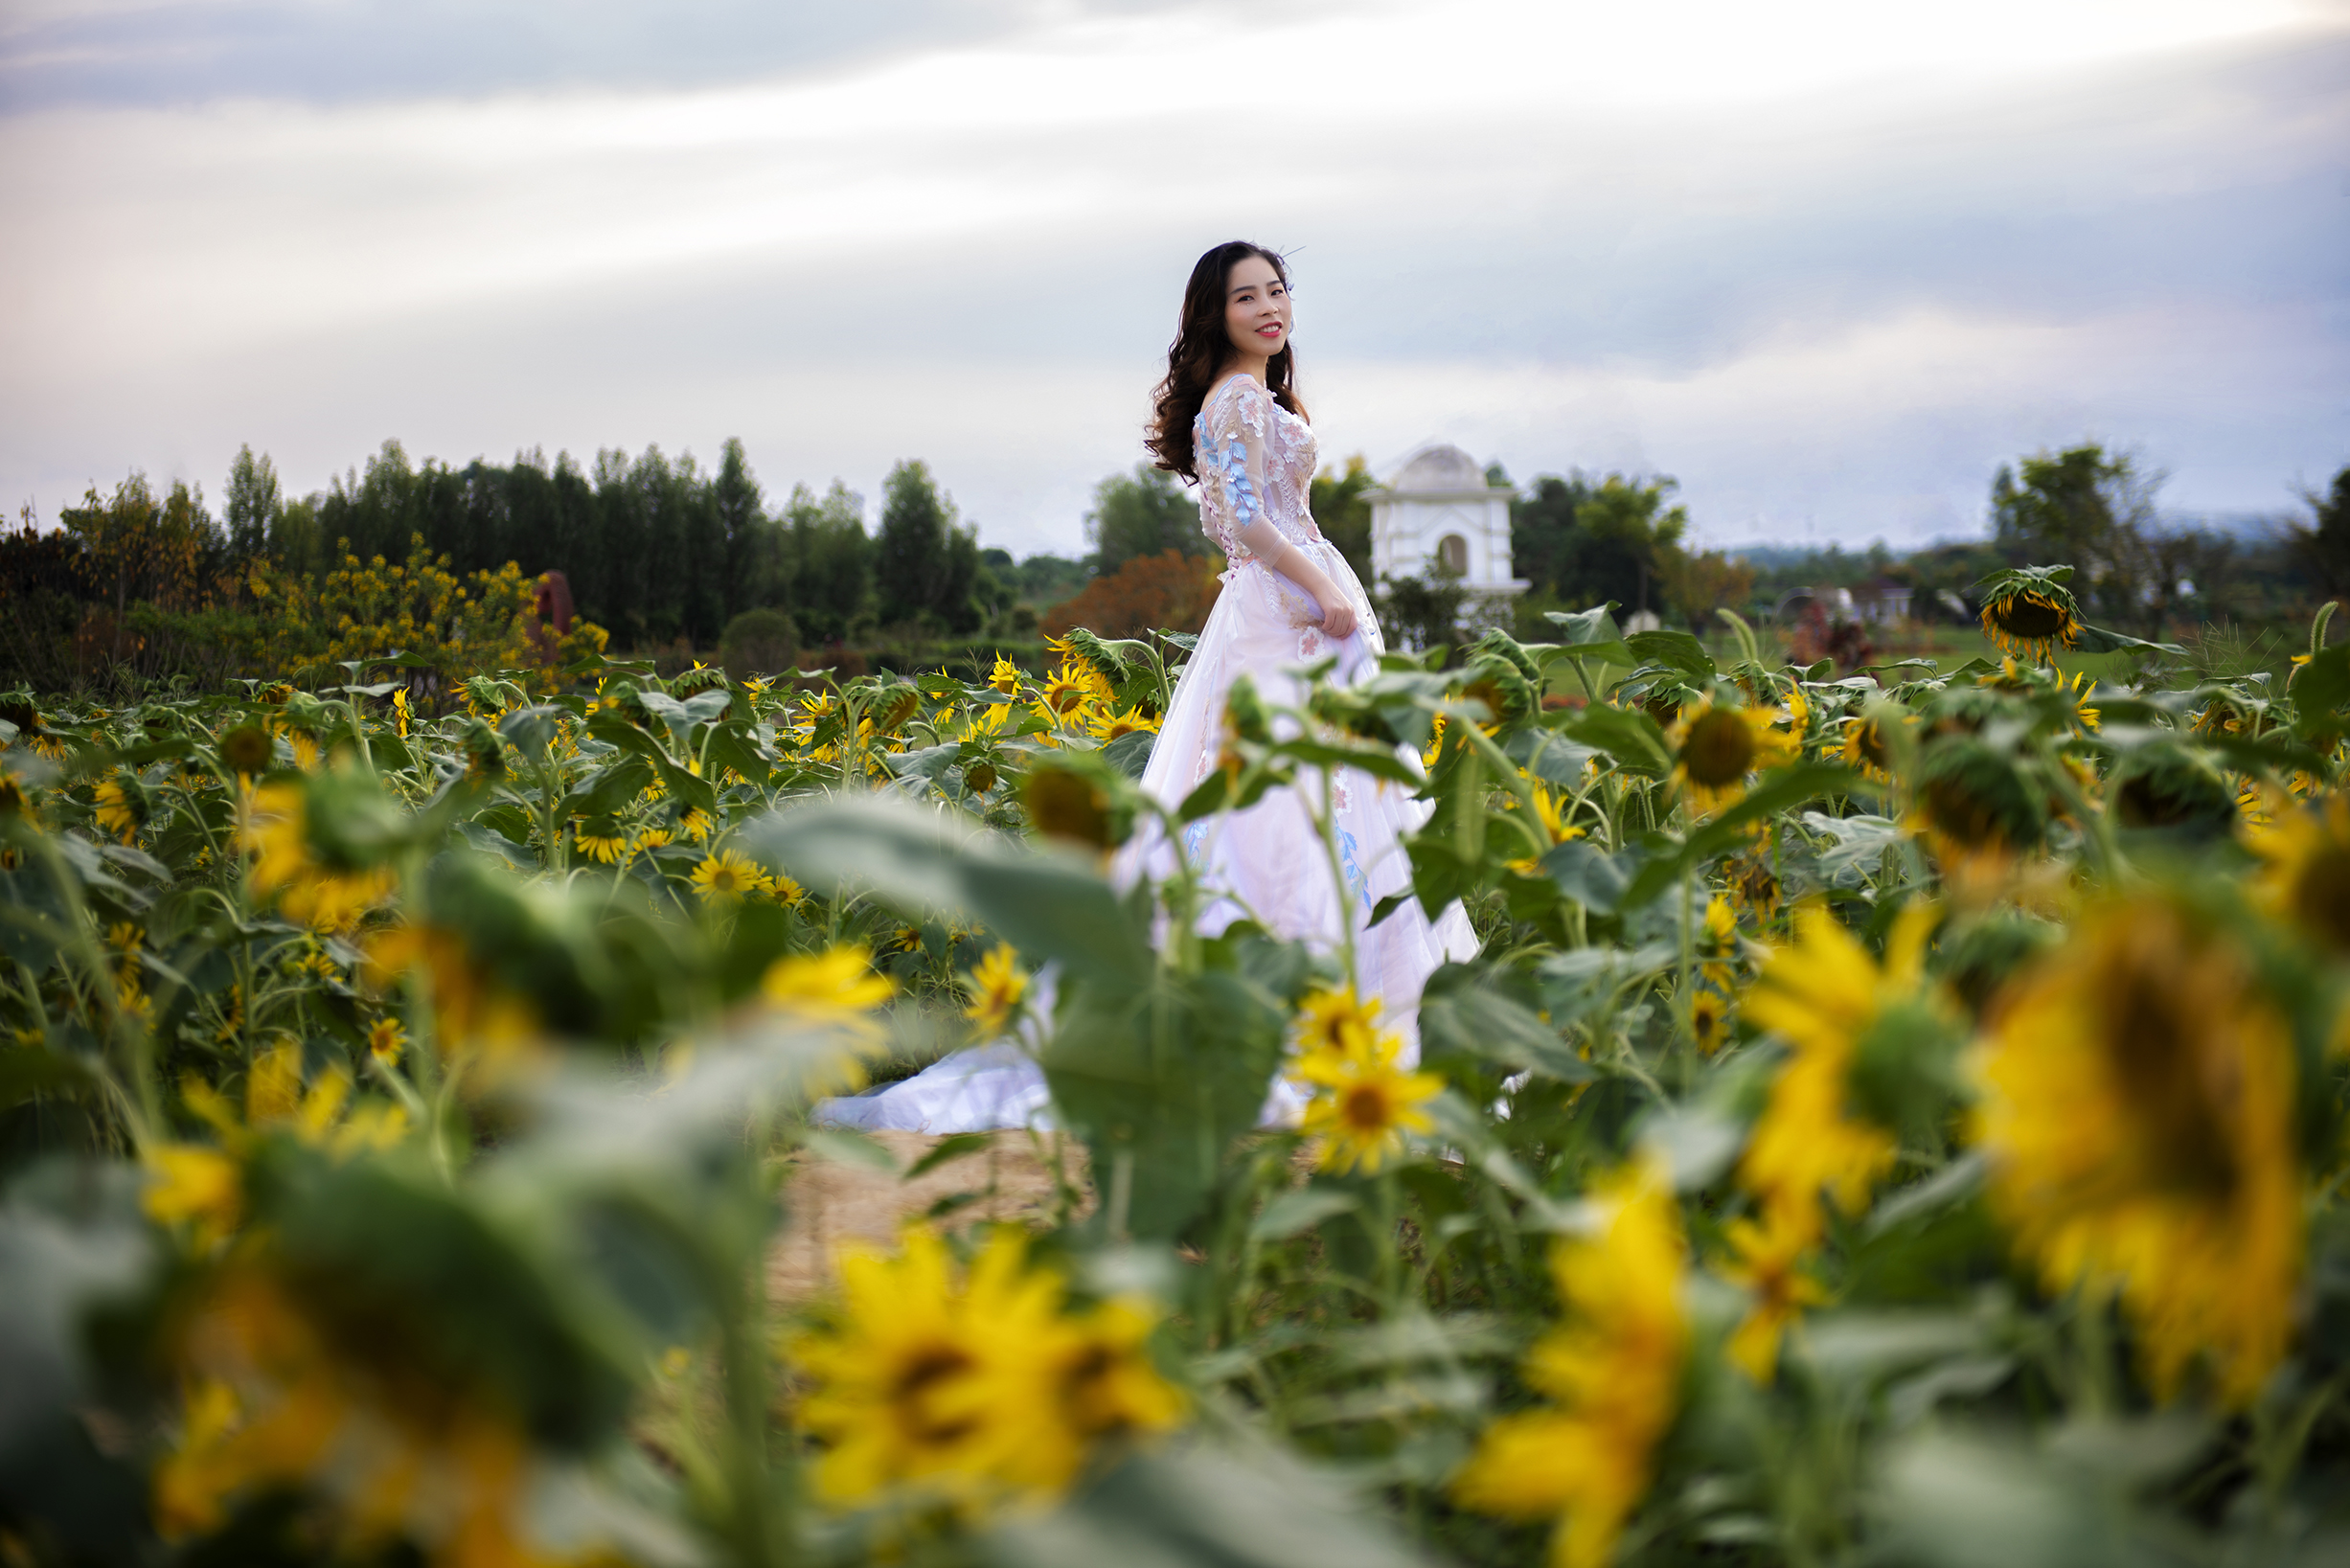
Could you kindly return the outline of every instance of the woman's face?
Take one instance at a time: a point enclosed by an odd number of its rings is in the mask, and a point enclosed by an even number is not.
[[[1250,256],[1234,264],[1227,276],[1225,318],[1229,339],[1242,354],[1260,359],[1269,358],[1287,345],[1291,325],[1291,303],[1288,287],[1272,263],[1262,257]]]

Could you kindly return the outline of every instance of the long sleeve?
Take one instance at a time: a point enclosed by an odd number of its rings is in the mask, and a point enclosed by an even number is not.
[[[1202,527],[1235,564],[1251,557],[1274,555],[1287,540],[1269,518],[1266,508],[1266,452],[1272,398],[1263,388],[1244,381],[1218,391],[1203,418],[1197,457],[1202,487]]]

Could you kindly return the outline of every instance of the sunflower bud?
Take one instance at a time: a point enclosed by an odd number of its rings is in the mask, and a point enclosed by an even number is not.
[[[970,765],[965,772],[965,784],[972,793],[985,794],[993,789],[998,782],[997,771],[992,764],[983,761]]]
[[[1032,824],[1043,835],[1084,845],[1096,850],[1106,850],[1113,844],[1111,812],[1107,793],[1098,782],[1075,770],[1046,762],[1030,771],[1022,796]]]
[[[233,772],[248,777],[256,776],[267,769],[272,759],[273,747],[268,734],[258,726],[247,724],[229,730],[220,738],[220,751],[223,761]]]

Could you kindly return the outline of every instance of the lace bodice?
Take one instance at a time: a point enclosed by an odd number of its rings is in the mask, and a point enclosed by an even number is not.
[[[1267,388],[1248,375],[1234,375],[1216,388],[1195,420],[1194,440],[1200,484],[1201,528],[1236,566],[1253,557],[1240,534],[1255,522],[1268,521],[1291,543],[1302,544],[1322,538],[1309,510],[1310,484],[1315,468],[1316,441],[1307,421],[1280,407]]]

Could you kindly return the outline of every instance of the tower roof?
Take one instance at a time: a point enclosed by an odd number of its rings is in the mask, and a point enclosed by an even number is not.
[[[1386,488],[1396,491],[1416,492],[1482,492],[1490,489],[1483,467],[1469,453],[1452,444],[1440,443],[1422,447],[1406,460]]]

